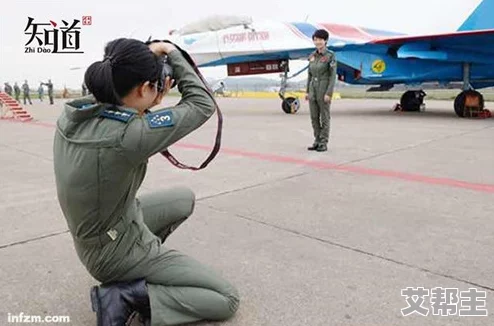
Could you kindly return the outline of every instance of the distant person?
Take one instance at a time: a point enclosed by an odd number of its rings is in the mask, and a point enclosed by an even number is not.
[[[40,101],[42,102],[43,100],[43,96],[44,90],[42,84],[43,83],[41,83],[38,89],[38,93]]]
[[[12,86],[7,82],[5,83],[4,84],[4,92],[8,94],[10,96],[12,96]]]
[[[23,85],[22,84],[23,95],[24,105],[26,105],[26,98],[29,102],[31,106],[32,104],[32,102],[30,98],[30,89],[27,81],[26,79]]]
[[[20,87],[19,87],[17,82],[15,82],[14,87],[14,92],[16,101],[18,102],[20,101],[20,97],[21,91]]]
[[[82,96],[86,96],[87,94],[87,88],[84,82],[82,85]]]
[[[222,81],[216,85],[214,90],[213,91],[215,95],[220,95],[224,96],[225,88],[226,88],[224,82]]]
[[[326,30],[320,29],[315,31],[312,38],[316,49],[309,58],[309,63],[308,78],[306,90],[306,98],[309,102],[311,122],[315,139],[313,145],[308,148],[308,150],[315,150],[319,152],[327,151],[327,145],[329,141],[330,121],[330,108],[334,87],[336,80],[336,61],[334,52],[327,50],[327,43],[329,35]]]
[[[51,81],[49,78],[48,83],[43,83],[41,84],[47,86],[48,90],[48,95],[50,100],[50,104],[52,105],[54,104],[53,99],[53,85]]]

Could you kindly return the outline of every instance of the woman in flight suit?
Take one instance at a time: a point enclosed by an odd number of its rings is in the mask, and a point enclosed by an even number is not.
[[[137,312],[153,326],[174,325],[204,320],[222,320],[230,318],[237,310],[239,303],[237,290],[213,271],[192,258],[161,245],[171,233],[193,213],[195,199],[194,193],[186,188],[176,188],[136,198],[136,194],[145,176],[148,159],[198,128],[210,118],[215,110],[215,105],[206,87],[178,49],[169,43],[159,42],[148,44],[130,39],[116,39],[106,46],[104,60],[93,63],[85,73],[85,84],[93,95],[68,102],[58,120],[54,143],[54,168],[59,202],[74,241],[76,252],[90,274],[104,284],[91,289],[92,308],[97,314],[98,326],[124,325],[133,312]],[[163,66],[162,55],[167,55],[182,98],[176,106],[151,112],[147,110],[160,103],[164,94],[169,90],[173,82],[168,76],[164,82],[160,82]]]
[[[330,121],[330,107],[335,83],[336,73],[336,61],[334,53],[327,49],[327,43],[329,36],[328,31],[320,29],[315,31],[313,35],[313,41],[316,49],[309,58],[308,78],[306,92],[306,98],[309,102],[310,110],[310,114],[314,137],[314,144],[307,149],[322,152],[327,151],[327,145],[329,141]]]

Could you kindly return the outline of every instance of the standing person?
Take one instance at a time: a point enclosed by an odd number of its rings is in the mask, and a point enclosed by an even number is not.
[[[4,85],[4,92],[8,94],[10,96],[12,96],[12,86],[7,82],[5,82]]]
[[[19,87],[17,82],[15,82],[14,87],[14,92],[16,101],[19,102],[20,100],[20,95],[21,91],[20,87]]]
[[[237,290],[212,270],[190,257],[163,244],[168,236],[193,213],[196,195],[189,189],[180,187],[156,192],[136,199],[136,195],[145,177],[149,158],[161,152],[205,123],[215,111],[215,104],[208,90],[192,67],[176,47],[164,41],[148,44],[134,39],[117,39],[106,45],[104,60],[93,63],[85,73],[85,83],[94,96],[66,102],[64,110],[57,123],[58,127],[54,139],[54,168],[59,202],[69,227],[79,258],[91,275],[104,284],[91,288],[92,307],[97,314],[98,326],[124,325],[133,311],[137,311],[155,326],[184,324],[202,320],[224,320],[230,318],[237,310],[239,303]],[[176,106],[149,112],[150,108],[160,103],[174,82],[168,77],[162,80],[163,61],[159,58],[166,54],[183,99]]]
[[[41,82],[40,85],[38,89],[38,93],[40,101],[42,102],[43,100],[43,96],[44,90]]]
[[[327,50],[327,42],[330,34],[325,30],[321,29],[315,31],[312,38],[316,49],[309,58],[308,80],[306,90],[306,98],[309,102],[310,110],[310,114],[314,137],[314,144],[307,149],[322,152],[327,151],[327,145],[329,141],[330,123],[330,107],[336,79],[336,60],[334,52]]]
[[[46,85],[48,89],[48,94],[50,102],[51,106],[52,105],[54,104],[53,99],[53,85],[50,78],[49,78],[48,83],[42,83],[42,85]]]
[[[31,105],[32,105],[32,102],[30,98],[30,89],[27,81],[26,79],[23,85],[22,84],[23,95],[24,105],[26,105],[26,99],[28,100]]]

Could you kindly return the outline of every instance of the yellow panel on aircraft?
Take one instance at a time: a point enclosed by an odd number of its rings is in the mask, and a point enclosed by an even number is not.
[[[379,74],[383,73],[386,69],[386,65],[384,61],[380,59],[376,60],[372,63],[372,71],[375,73]]]

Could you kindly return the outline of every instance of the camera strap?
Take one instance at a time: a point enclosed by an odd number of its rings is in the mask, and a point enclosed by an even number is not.
[[[173,44],[181,53],[186,60],[193,68],[196,73],[203,83],[206,89],[214,104],[216,111],[218,119],[217,120],[217,130],[215,139],[215,143],[209,155],[202,164],[198,167],[192,167],[184,164],[179,161],[170,153],[168,149],[160,153],[171,163],[171,164],[178,168],[182,169],[186,169],[196,171],[201,170],[207,167],[210,162],[215,158],[219,151],[221,146],[222,127],[223,123],[223,117],[219,107],[215,99],[212,91],[209,87],[208,84],[193,60],[187,52],[182,49],[178,46],[171,42],[166,40],[162,41],[155,40],[146,42],[148,44],[154,42],[165,42]]]

